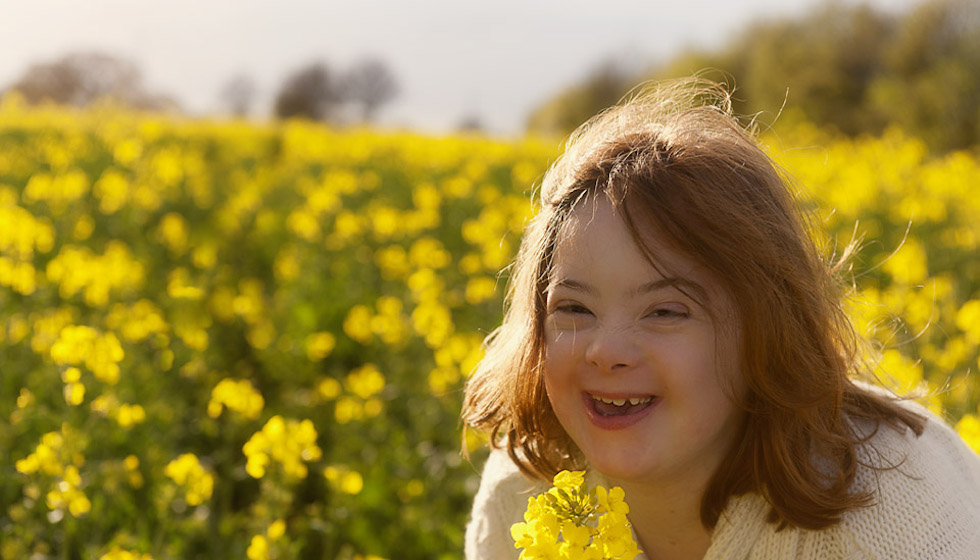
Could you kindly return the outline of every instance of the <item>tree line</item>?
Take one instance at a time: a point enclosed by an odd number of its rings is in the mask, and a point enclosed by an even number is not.
[[[55,60],[32,64],[6,91],[17,91],[29,104],[47,102],[76,106],[86,106],[104,98],[139,110],[181,112],[180,103],[173,97],[148,90],[143,82],[142,73],[132,61],[111,54],[96,52],[79,52],[68,54]],[[370,122],[382,106],[394,99],[398,92],[397,80],[387,64],[377,58],[366,58],[341,71],[333,68],[323,61],[316,61],[299,68],[287,76],[274,95],[272,113],[279,118],[297,117],[333,123]],[[258,95],[258,87],[248,75],[238,75],[231,78],[220,91],[221,103],[230,114],[245,116],[253,112]]]
[[[887,13],[865,5],[851,6],[834,2],[820,7],[799,18],[761,21],[743,30],[718,51],[692,50],[638,75],[620,71],[613,60],[598,66],[589,76],[535,109],[527,121],[530,132],[566,134],[598,110],[613,104],[643,81],[702,73],[706,77],[725,82],[734,89],[733,101],[736,111],[747,116],[759,116],[761,122],[772,122],[780,113],[797,116],[847,135],[878,134],[893,123],[925,141],[932,149],[940,152],[980,145],[980,4],[974,0],[929,0],[902,14]]]

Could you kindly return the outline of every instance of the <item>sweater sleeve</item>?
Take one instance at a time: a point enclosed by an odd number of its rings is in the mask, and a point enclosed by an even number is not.
[[[465,556],[467,560],[517,560],[520,552],[515,546],[509,530],[512,524],[522,521],[528,498],[547,489],[547,485],[530,479],[524,476],[504,450],[492,450],[484,468],[479,489],[474,500],[471,517],[466,529],[465,544]]]

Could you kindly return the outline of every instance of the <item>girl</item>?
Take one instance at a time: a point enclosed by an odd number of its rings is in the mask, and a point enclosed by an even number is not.
[[[737,124],[723,88],[697,79],[666,85],[598,116],[574,133],[563,156],[548,171],[541,187],[541,210],[527,228],[514,269],[504,323],[488,340],[486,356],[467,386],[462,418],[471,426],[490,432],[495,449],[487,462],[465,541],[469,560],[517,558],[508,527],[521,520],[529,496],[546,490],[553,475],[561,469],[587,469],[595,480],[624,488],[631,509],[629,517],[640,548],[650,560],[681,559],[980,558],[980,460],[943,421],[919,406],[854,379],[862,372],[858,339],[845,314],[833,277],[811,240],[786,183],[754,138]]]

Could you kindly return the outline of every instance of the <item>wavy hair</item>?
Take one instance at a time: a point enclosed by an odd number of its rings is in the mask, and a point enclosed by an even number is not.
[[[466,386],[462,417],[467,425],[490,432],[492,445],[506,448],[514,461],[527,475],[548,480],[561,469],[583,467],[581,455],[560,425],[550,405],[540,370],[543,361],[546,289],[557,238],[575,203],[585,195],[606,196],[622,209],[625,223],[642,249],[643,232],[654,232],[682,254],[688,255],[722,283],[734,304],[742,335],[738,357],[745,386],[744,394],[731,397],[744,413],[744,429],[714,473],[702,497],[700,516],[703,526],[713,528],[730,497],[755,491],[771,504],[770,521],[814,530],[834,525],[847,510],[872,504],[873,495],[851,489],[859,464],[858,448],[871,436],[855,433],[849,421],[861,418],[922,432],[925,420],[899,405],[892,396],[871,391],[853,381],[864,369],[860,361],[861,342],[842,307],[842,292],[835,278],[834,266],[823,258],[810,235],[809,222],[796,203],[789,181],[732,113],[729,93],[718,84],[694,78],[654,85],[628,101],[597,115],[573,132],[561,157],[548,169],[540,188],[541,209],[526,228],[509,284],[504,323],[487,338],[485,356]]]

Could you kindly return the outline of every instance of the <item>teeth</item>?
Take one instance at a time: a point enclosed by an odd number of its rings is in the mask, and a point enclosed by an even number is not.
[[[644,404],[650,402],[653,398],[652,396],[642,397],[634,397],[626,399],[612,399],[593,395],[593,399],[609,404],[612,404],[616,406],[623,406],[628,402],[632,405]]]

